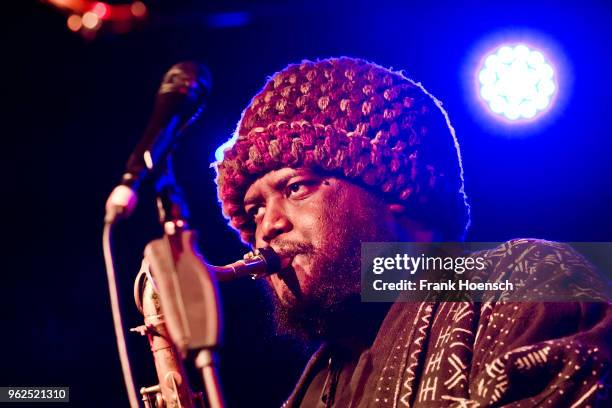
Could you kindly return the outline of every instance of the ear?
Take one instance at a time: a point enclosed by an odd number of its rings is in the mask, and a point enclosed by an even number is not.
[[[426,227],[420,222],[413,219],[407,214],[407,208],[405,205],[396,203],[387,204],[387,208],[392,216],[393,216],[399,231],[399,240],[411,242],[432,242],[434,238],[434,231]]]

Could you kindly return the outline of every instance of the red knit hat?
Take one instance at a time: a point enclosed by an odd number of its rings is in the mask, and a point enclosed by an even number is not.
[[[458,143],[447,116],[440,103],[421,86],[403,75],[364,60],[342,57],[291,65],[273,75],[244,111],[233,139],[234,143],[224,151],[223,161],[216,163],[218,192],[224,214],[245,242],[253,243],[255,225],[243,209],[243,197],[251,183],[267,172],[284,167],[311,167],[347,178],[407,206],[411,216],[439,232],[443,240],[461,240],[469,223],[469,209],[463,187],[463,173]]]

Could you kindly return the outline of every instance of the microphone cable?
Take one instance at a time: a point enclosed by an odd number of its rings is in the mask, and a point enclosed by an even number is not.
[[[120,308],[119,294],[114,264],[112,249],[112,231],[114,223],[105,221],[103,231],[103,251],[109,291],[114,326],[121,366],[131,408],[139,408],[139,405],[136,393],[127,347]]]

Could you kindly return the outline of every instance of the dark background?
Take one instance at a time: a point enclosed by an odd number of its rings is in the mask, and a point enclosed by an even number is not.
[[[472,201],[473,223],[468,239],[475,241],[500,241],[515,237],[534,237],[564,241],[612,241],[612,176],[610,120],[612,7],[608,1],[424,2],[295,1],[151,1],[148,21],[126,35],[103,34],[89,41],[66,29],[65,16],[47,4],[14,1],[17,7],[2,6],[2,172],[4,241],[2,255],[0,385],[71,386],[71,406],[127,406],[114,336],[101,249],[102,216],[105,199],[122,174],[123,166],[147,122],[160,78],[171,65],[186,58],[206,63],[214,78],[214,90],[206,112],[176,153],[177,176],[189,199],[194,225],[201,234],[201,250],[210,263],[221,264],[237,259],[246,250],[226,226],[218,208],[210,163],[216,147],[230,136],[243,108],[263,84],[266,76],[302,59],[344,55],[366,58],[405,71],[444,101],[462,145],[468,192]],[[305,360],[297,346],[285,339],[273,337],[266,317],[266,302],[261,291],[248,280],[223,286],[226,335],[222,364],[222,382],[230,406],[277,406],[288,394]],[[500,124],[484,115],[472,92],[471,79],[481,53],[505,37],[525,39],[540,46],[556,66],[560,83],[558,103],[541,121],[519,127]],[[117,229],[115,242],[126,324],[130,328],[143,323],[131,301],[131,287],[145,243],[159,235],[150,187],[143,190],[136,215]],[[138,386],[153,384],[154,374],[146,340],[130,333],[129,344]]]

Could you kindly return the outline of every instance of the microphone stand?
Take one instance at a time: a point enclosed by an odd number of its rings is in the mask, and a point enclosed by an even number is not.
[[[157,288],[168,330],[171,338],[183,358],[194,358],[196,367],[200,369],[210,408],[225,408],[217,368],[217,350],[221,341],[221,308],[216,278],[209,271],[202,257],[198,252],[196,246],[197,238],[195,232],[189,229],[187,221],[188,212],[182,192],[175,180],[172,168],[171,155],[168,155],[164,165],[158,168],[160,175],[156,184],[159,219],[164,229],[164,236],[149,243],[145,249],[145,258],[148,262]]]

